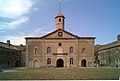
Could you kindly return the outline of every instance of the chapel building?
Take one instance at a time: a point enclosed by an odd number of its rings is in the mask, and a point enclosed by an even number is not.
[[[94,43],[95,37],[80,37],[69,32],[65,30],[65,18],[63,14],[59,13],[55,18],[56,22],[56,30],[41,37],[26,37],[26,67],[30,68],[45,67],[93,67],[94,65],[95,58],[94,53]]]

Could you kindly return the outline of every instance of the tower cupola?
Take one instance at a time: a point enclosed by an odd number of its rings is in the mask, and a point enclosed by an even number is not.
[[[64,25],[65,19],[64,21],[65,18],[63,14],[60,13],[55,17],[56,21],[56,30],[60,30],[58,29],[64,30]]]

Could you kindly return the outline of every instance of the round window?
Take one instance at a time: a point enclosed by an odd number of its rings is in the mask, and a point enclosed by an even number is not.
[[[58,46],[62,46],[61,42],[60,44],[59,42]]]

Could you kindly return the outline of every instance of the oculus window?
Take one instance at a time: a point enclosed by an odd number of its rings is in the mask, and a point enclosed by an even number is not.
[[[58,36],[61,37],[63,36],[63,33],[62,32],[58,32]]]

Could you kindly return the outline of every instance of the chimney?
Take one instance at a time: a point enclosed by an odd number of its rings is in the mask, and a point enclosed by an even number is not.
[[[120,34],[118,35],[117,36],[117,41],[120,41]]]
[[[10,40],[7,40],[7,44],[10,48]]]
[[[20,47],[23,47],[22,43],[21,45],[20,43]]]

